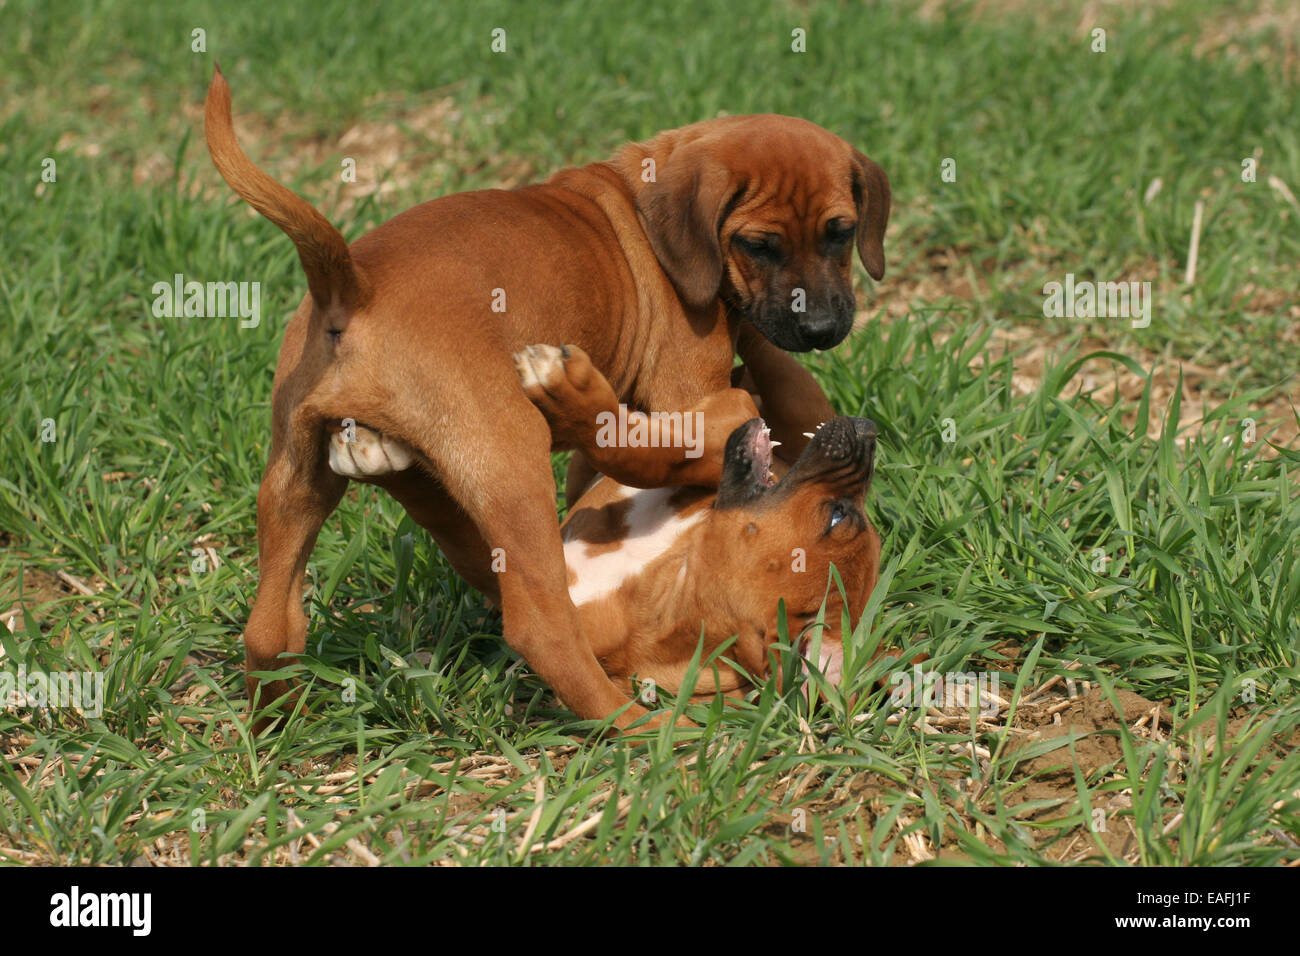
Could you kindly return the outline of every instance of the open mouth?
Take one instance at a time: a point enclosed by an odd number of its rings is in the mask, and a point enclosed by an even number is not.
[[[752,500],[777,484],[772,468],[773,449],[778,443],[772,442],[770,430],[761,418],[754,418],[734,430],[728,439],[724,455],[723,471],[717,500],[721,507],[740,505]]]
[[[774,486],[777,482],[772,466],[773,449],[781,443],[771,441],[770,428],[759,419],[759,427],[752,429],[753,435],[749,442],[750,470],[755,481],[767,486]]]
[[[837,417],[819,426],[815,432],[806,433],[812,439],[792,468],[778,482],[772,470],[773,449],[780,445],[771,439],[770,430],[761,418],[752,419],[733,431],[727,442],[722,479],[716,506],[724,508],[746,504],[768,494],[791,488],[806,481],[859,486],[865,491],[873,472],[877,428],[873,422],[861,418]]]

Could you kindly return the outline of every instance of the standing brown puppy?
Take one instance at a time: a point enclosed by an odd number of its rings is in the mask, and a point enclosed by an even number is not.
[[[537,341],[577,343],[629,407],[647,410],[685,410],[716,394],[722,403],[749,399],[728,386],[735,353],[745,359],[784,457],[797,458],[814,427],[834,414],[811,376],[785,351],[833,347],[852,324],[851,250],[855,246],[872,277],[884,276],[883,238],[890,208],[889,185],[880,167],[840,139],[808,121],[773,115],[734,117],[694,124],[624,148],[613,161],[562,171],[541,185],[452,195],[411,208],[349,245],[315,208],[261,171],[240,151],[231,124],[229,87],[217,69],[206,102],[206,139],[215,164],[230,187],[291,237],[310,288],[286,330],[273,385],[271,452],[258,495],[259,587],[244,637],[250,701],[269,702],[291,693],[283,680],[260,683],[252,674],[281,667],[281,655],[304,650],[307,625],[300,598],[307,561],[320,528],[340,500],[348,479],[329,468],[328,437],[348,418],[410,449],[413,460],[398,473],[385,461],[374,476],[431,533],[460,575],[501,605],[507,641],[582,718],[602,718],[621,710],[620,727],[645,713],[612,683],[582,640],[567,585],[550,460],[551,430],[519,384],[511,354]],[[658,484],[716,483],[707,463],[679,447],[659,449]],[[647,473],[620,475],[617,456],[591,455],[590,466],[628,484],[644,483]],[[703,420],[706,447],[724,445],[732,417]],[[364,458],[347,476],[368,479]]]

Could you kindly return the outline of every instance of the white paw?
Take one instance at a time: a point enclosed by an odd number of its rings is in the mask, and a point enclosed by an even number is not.
[[[559,347],[541,344],[529,346],[513,355],[517,370],[524,388],[548,388],[558,383],[564,376],[565,352]]]
[[[378,476],[405,470],[414,464],[414,456],[409,446],[395,439],[385,437],[378,432],[360,425],[353,425],[331,434],[329,450],[329,462],[331,470],[340,475],[354,479]]]

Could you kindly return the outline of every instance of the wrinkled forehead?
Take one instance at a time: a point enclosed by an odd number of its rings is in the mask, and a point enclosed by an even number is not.
[[[770,124],[745,126],[722,137],[720,156],[738,184],[744,187],[740,206],[750,208],[761,205],[789,204],[789,210],[798,215],[811,214],[832,203],[844,203],[852,210],[855,166],[851,149],[843,140],[810,123]]]
[[[827,220],[837,217],[851,219],[856,218],[856,206],[853,200],[851,181],[846,173],[843,183],[828,178],[816,179],[786,173],[775,177],[770,174],[761,180],[750,180],[748,187],[732,207],[730,220],[743,215],[746,225],[752,228],[767,226],[779,233],[801,228],[819,232]]]

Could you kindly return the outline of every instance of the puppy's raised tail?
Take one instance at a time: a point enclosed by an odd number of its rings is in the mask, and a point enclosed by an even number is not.
[[[214,71],[205,102],[205,135],[210,154],[219,172],[230,187],[261,214],[285,232],[296,246],[316,308],[331,318],[332,328],[342,328],[349,316],[364,304],[369,289],[364,277],[353,261],[344,237],[316,208],[265,173],[250,160],[238,145],[231,117],[231,95],[227,82],[218,65]]]

